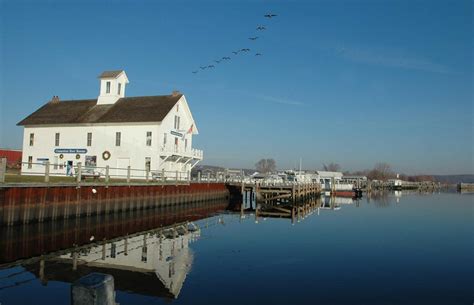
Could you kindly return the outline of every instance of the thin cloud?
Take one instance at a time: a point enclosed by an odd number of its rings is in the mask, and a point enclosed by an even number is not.
[[[272,96],[264,95],[256,95],[255,97],[266,101],[269,102],[286,105],[302,106],[304,103],[298,101],[282,98]]]
[[[237,89],[221,89],[223,90],[233,94],[238,94],[245,97],[272,103],[284,105],[298,106],[302,106],[306,104],[297,100],[273,96],[265,94],[256,94],[248,91]]]
[[[349,60],[356,62],[372,64],[382,66],[429,72],[445,74],[451,74],[454,72],[450,68],[444,65],[430,61],[430,60],[405,54],[402,52],[390,49],[378,48],[343,47],[333,48],[337,55]]]

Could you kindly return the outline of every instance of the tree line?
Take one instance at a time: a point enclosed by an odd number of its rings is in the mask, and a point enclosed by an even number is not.
[[[396,178],[397,175],[390,164],[386,162],[377,162],[372,169],[369,169],[351,172],[349,171],[343,171],[343,175],[347,175],[366,176],[370,180],[380,180],[384,181],[388,179]],[[258,161],[255,165],[255,169],[260,173],[266,174],[269,173],[276,172],[277,168],[275,160],[271,158],[263,158]],[[406,181],[416,182],[427,181],[435,181],[434,177],[429,175],[410,175],[400,174],[399,179]],[[342,169],[341,165],[334,162],[328,163],[323,163],[322,166],[325,171],[341,171]]]

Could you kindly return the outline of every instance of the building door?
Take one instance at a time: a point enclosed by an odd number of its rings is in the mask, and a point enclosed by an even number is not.
[[[120,177],[118,178],[126,178],[127,176],[127,169],[130,164],[130,159],[128,158],[118,158],[117,160],[117,164],[116,175]],[[132,170],[131,175],[133,175],[133,171]]]
[[[73,176],[73,161],[69,160],[67,161],[66,170],[66,175],[69,176]]]

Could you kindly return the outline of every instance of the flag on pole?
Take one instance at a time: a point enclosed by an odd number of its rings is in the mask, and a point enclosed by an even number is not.
[[[193,128],[194,124],[193,123],[189,129],[188,128],[187,134],[192,133],[193,132]]]

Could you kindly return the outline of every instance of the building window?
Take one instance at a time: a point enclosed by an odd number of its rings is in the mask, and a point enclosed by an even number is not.
[[[58,163],[59,161],[58,156],[55,156],[54,159],[53,169],[56,170],[58,169]]]
[[[29,144],[29,146],[33,146],[34,144],[34,133],[30,133]]]
[[[32,156],[28,156],[28,169],[31,169],[32,168],[33,158]]]
[[[178,142],[179,142],[177,137],[175,137],[175,152],[179,151],[178,150]]]
[[[106,93],[110,93],[111,83],[112,82],[108,81],[106,83]]]
[[[118,87],[117,94],[120,95],[121,93],[121,83],[118,83]]]
[[[115,144],[116,146],[120,146],[121,144],[121,132],[116,132],[116,139]]]
[[[167,140],[167,133],[164,133],[164,138],[163,145],[166,146]]]
[[[188,143],[188,139],[185,139],[185,151],[187,151]]]
[[[152,142],[152,133],[153,132],[150,131],[146,132],[146,144],[147,146],[151,146]]]
[[[89,148],[92,144],[92,133],[90,132],[88,133],[87,134],[87,146],[89,146]]]
[[[180,117],[176,115],[175,114],[174,124],[174,128],[178,130],[180,126]]]
[[[60,144],[60,133],[55,133],[55,146],[59,146]]]
[[[176,111],[179,112],[179,104],[177,104],[176,107]]]
[[[146,157],[145,160],[145,169],[146,171],[150,171],[151,169],[151,159],[150,157]]]

